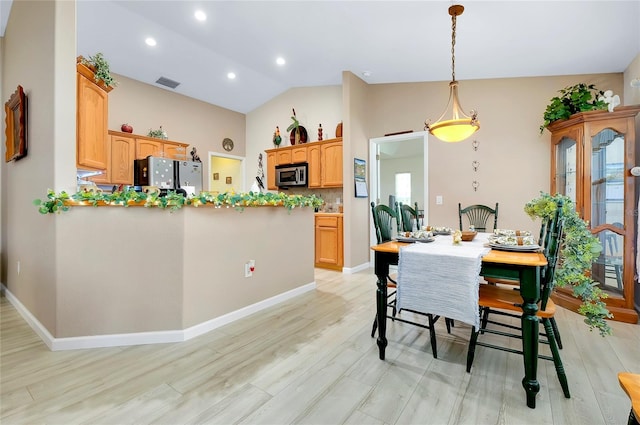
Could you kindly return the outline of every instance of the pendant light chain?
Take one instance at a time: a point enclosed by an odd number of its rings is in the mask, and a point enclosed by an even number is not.
[[[452,43],[451,47],[452,61],[452,81],[456,81],[455,74],[455,46],[456,30],[457,14],[454,13],[452,16]]]

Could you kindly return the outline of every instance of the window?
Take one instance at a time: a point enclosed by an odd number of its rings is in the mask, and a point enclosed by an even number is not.
[[[395,193],[397,203],[410,204],[411,202],[411,173],[395,173]]]

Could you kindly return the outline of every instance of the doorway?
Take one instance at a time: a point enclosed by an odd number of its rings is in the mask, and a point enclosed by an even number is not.
[[[422,131],[382,137],[370,139],[369,153],[371,186],[370,202],[389,204],[389,195],[396,196],[395,183],[397,174],[404,174],[409,173],[411,177],[411,204],[418,202],[419,209],[424,211],[423,223],[428,223],[428,132]],[[375,245],[377,241],[371,215],[370,213],[370,245]],[[373,252],[370,262],[373,263]]]
[[[237,193],[242,192],[246,192],[245,183],[245,158],[243,157],[220,153],[209,152],[209,157],[208,162],[209,166],[208,185],[208,191],[222,193],[233,191]]]

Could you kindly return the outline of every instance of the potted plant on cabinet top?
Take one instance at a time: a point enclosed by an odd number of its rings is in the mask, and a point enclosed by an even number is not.
[[[117,85],[117,81],[111,76],[109,64],[102,53],[98,53],[85,59],[82,55],[78,57],[78,62],[81,63],[90,69],[94,74],[94,78],[97,83],[102,82],[109,90]]]
[[[602,110],[607,109],[607,103],[603,98],[604,92],[596,89],[593,84],[589,85],[582,83],[559,90],[561,96],[553,97],[547,106],[543,116],[544,121],[540,128],[540,134],[552,123],[558,120],[568,119],[572,115],[576,113],[594,110]]]

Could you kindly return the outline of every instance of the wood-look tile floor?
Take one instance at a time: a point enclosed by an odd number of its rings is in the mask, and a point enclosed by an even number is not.
[[[527,408],[521,382],[523,371],[521,356],[478,347],[472,374],[465,371],[466,348],[470,330],[466,324],[457,323],[451,335],[438,323],[438,359],[433,359],[427,331],[407,324],[389,323],[387,359],[380,362],[375,339],[369,337],[375,310],[375,278],[371,270],[351,275],[316,269],[317,290],[183,343],[51,352],[3,296],[1,302],[0,424],[24,424],[364,424],[625,424],[631,404],[617,382],[618,371],[640,372],[640,326],[612,322],[614,335],[604,338],[588,330],[579,315],[560,309],[557,319],[565,346],[561,353],[569,381],[572,399],[564,399],[552,362],[540,360],[538,374],[541,386],[536,409]]]

